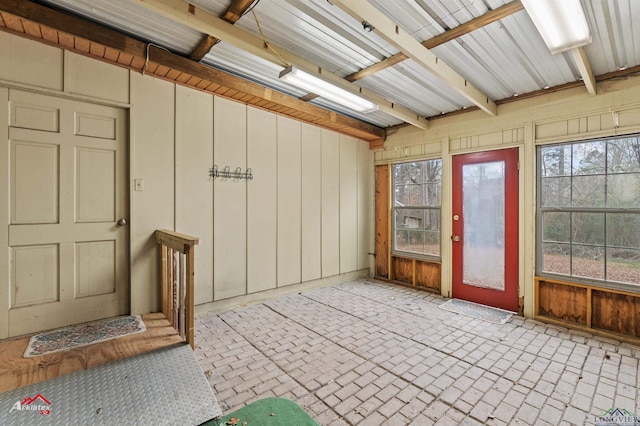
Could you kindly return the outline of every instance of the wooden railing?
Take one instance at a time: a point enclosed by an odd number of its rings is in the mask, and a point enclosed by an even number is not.
[[[161,245],[161,266],[162,312],[183,339],[194,348],[194,255],[195,247],[199,242],[198,238],[167,230],[156,230],[156,242]]]

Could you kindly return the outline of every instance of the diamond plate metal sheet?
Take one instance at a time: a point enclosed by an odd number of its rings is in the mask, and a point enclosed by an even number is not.
[[[70,374],[0,394],[0,425],[176,425],[197,425],[221,415],[221,410],[190,346],[178,345]],[[49,402],[50,414],[41,414],[39,410],[16,410],[16,402],[20,403],[27,398],[36,400],[23,406],[43,408]]]

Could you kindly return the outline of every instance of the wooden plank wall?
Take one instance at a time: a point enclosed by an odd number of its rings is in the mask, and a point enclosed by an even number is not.
[[[321,268],[323,277],[339,274],[340,270],[340,156],[340,138],[338,134],[322,130],[321,191],[322,218],[321,222],[322,236]]]
[[[587,299],[586,294],[587,292],[585,288],[570,286],[553,282],[541,281],[538,288],[539,294],[539,307],[538,311],[539,315],[548,316],[586,326],[587,324],[587,307],[586,303]]]
[[[278,129],[277,142],[277,164],[286,166],[277,168],[277,263],[278,287],[301,282],[301,185],[301,122],[282,116],[277,116]]]
[[[340,215],[339,219],[340,233],[340,273],[344,273],[350,271],[358,269],[358,228],[357,215],[352,212],[357,212],[358,204],[357,188],[358,178],[357,170],[358,160],[358,148],[356,139],[347,137],[342,137],[340,143],[340,160],[339,165],[340,187],[339,195]]]
[[[640,337],[640,294],[610,289],[606,289],[594,286],[536,277],[536,290],[535,317],[550,322],[581,328],[624,339],[629,337],[633,340]]]
[[[602,290],[592,290],[592,327],[598,329],[608,330],[632,336],[640,337],[640,297],[628,294],[613,293]]]
[[[414,276],[413,272],[414,264],[413,260],[399,257],[392,256],[391,279],[405,284],[414,285]]]
[[[277,124],[276,117],[266,111],[248,107],[247,114],[247,163],[252,169],[254,176],[260,176],[246,185],[247,191],[247,292],[252,293],[275,288],[277,281],[277,184],[277,171],[275,165],[277,161]],[[214,274],[202,275],[210,279],[204,282],[210,282]],[[219,166],[227,165],[217,162]],[[213,231],[209,235],[214,236]]]
[[[440,293],[441,289],[441,267],[440,263],[424,260],[412,258],[408,258],[392,255],[391,260],[390,280],[396,282],[435,292]]]
[[[415,274],[415,285],[426,289],[433,290],[440,294],[441,288],[441,265],[438,263],[420,261],[416,261]]]
[[[175,228],[185,234],[202,236],[201,244],[196,248],[195,277],[213,277],[213,241],[209,236],[213,236],[213,209],[212,184],[205,171],[211,167],[213,159],[213,127],[210,120],[213,115],[213,98],[207,94],[176,85],[176,112],[176,138],[183,143],[176,145],[176,223]],[[212,292],[205,280],[195,279],[195,303],[199,304],[211,300]],[[202,194],[205,196],[195,197],[191,194]]]
[[[213,292],[215,300],[246,294],[247,211],[246,204],[246,182],[238,180],[224,180],[218,179],[213,182],[214,216],[214,265],[215,285]],[[214,164],[218,164],[221,170],[226,167],[246,169],[247,106],[221,98],[214,97],[214,141]],[[225,143],[221,141],[234,141],[234,143]]]
[[[322,278],[322,265],[321,242],[322,237],[321,226],[322,217],[321,188],[319,184],[322,178],[322,172],[320,159],[322,155],[322,136],[321,129],[307,124],[302,124],[302,165],[302,189],[301,193],[302,209],[302,236],[301,249],[303,254],[302,259],[302,282]]]
[[[376,256],[375,263],[375,276],[379,278],[389,279],[389,208],[390,204],[389,197],[389,183],[390,176],[389,169],[389,165],[376,166],[375,187],[375,252]]]

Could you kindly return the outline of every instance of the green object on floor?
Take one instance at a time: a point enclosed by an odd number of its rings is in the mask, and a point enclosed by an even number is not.
[[[230,414],[228,414],[216,420],[212,420],[203,424],[210,426],[225,426],[230,425],[243,426],[319,426],[319,424],[294,402],[285,398],[268,398],[256,401]]]

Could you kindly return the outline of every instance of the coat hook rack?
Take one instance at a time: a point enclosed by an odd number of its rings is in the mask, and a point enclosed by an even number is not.
[[[217,165],[214,165],[209,171],[209,176],[214,178],[233,179],[238,179],[253,180],[252,168],[248,168],[243,172],[241,168],[242,167],[238,167],[232,172],[230,166],[225,166],[223,170],[220,171]]]

